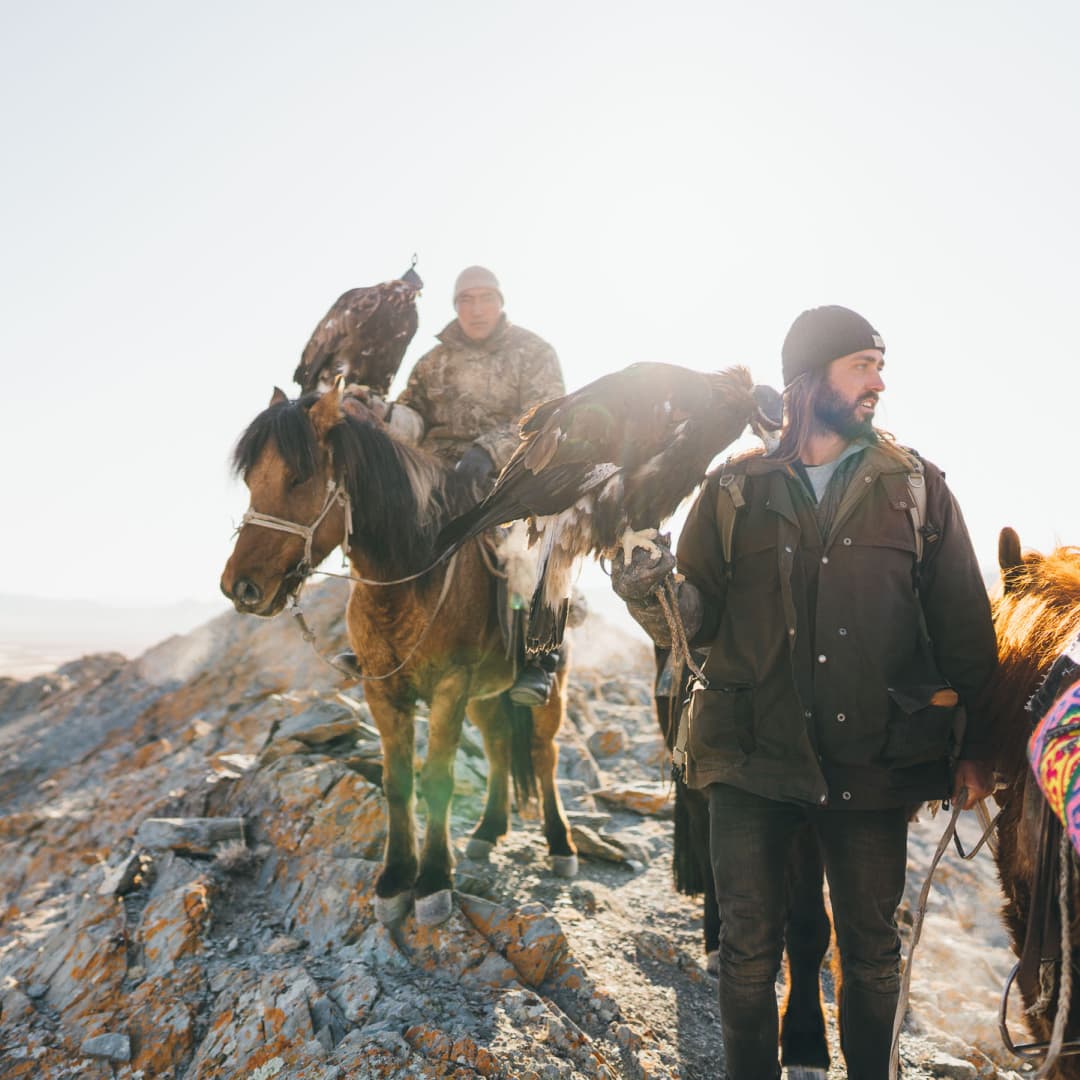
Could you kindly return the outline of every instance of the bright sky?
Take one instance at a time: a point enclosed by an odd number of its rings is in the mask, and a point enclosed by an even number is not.
[[[10,0],[0,6],[0,258],[3,480],[0,591],[125,602],[212,599],[247,492],[226,473],[229,448],[277,383],[286,388],[308,334],[341,291],[401,274],[415,251],[427,286],[401,379],[451,315],[450,286],[460,267],[483,262],[502,277],[510,317],[555,345],[571,387],[637,360],[664,360],[704,369],[745,362],[760,381],[779,381],[779,346],[792,318],[807,306],[840,302],[868,316],[889,346],[880,422],[947,470],[984,564],[994,565],[998,528],[1011,522],[1031,546],[1080,541],[1073,407],[1080,397],[1076,318],[1080,240],[1080,6],[1071,1],[1000,2],[637,2],[305,3]]]

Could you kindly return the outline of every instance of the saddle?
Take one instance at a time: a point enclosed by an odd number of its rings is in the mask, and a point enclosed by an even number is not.
[[[1080,636],[1069,648],[1057,658],[1043,682],[1027,706],[1035,719],[1035,725],[1028,742],[1027,753],[1035,778],[1049,807],[1067,831],[1074,850],[1080,855]]]
[[[1062,830],[1066,829],[1073,851],[1080,853],[1080,637],[1055,662],[1026,708],[1037,718],[1026,752],[1042,798],[1040,809],[1036,858],[1037,873],[1032,890],[1027,928],[1017,974],[1022,986],[1039,989],[1038,998],[1029,1012],[1035,1015],[1046,1011],[1054,991],[1057,968],[1061,960],[1061,914],[1058,901]],[[1028,798],[1036,797],[1030,783],[1026,789],[1024,815],[1034,812]]]

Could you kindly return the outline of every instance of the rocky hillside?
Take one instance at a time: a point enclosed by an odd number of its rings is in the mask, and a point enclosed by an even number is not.
[[[184,637],[172,638],[133,662],[115,653],[90,657],[29,681],[0,680],[0,890],[0,1078],[164,1078],[529,1077],[715,1077],[723,1067],[713,980],[705,968],[700,941],[700,902],[676,896],[670,888],[671,803],[650,700],[651,654],[643,645],[591,620],[579,633],[568,721],[561,736],[560,785],[583,856],[576,881],[552,876],[534,808],[515,813],[512,836],[485,864],[459,860],[455,911],[439,928],[419,928],[411,917],[391,931],[374,922],[370,902],[384,835],[379,744],[359,689],[342,691],[337,676],[310,651],[287,616],[268,622],[229,614]],[[997,896],[989,861],[945,869],[916,962],[913,1008],[903,1046],[907,1076],[1005,1076],[993,1020],[997,981],[1011,966],[996,919]],[[486,770],[478,739],[468,727],[457,768],[453,837],[462,843],[479,817]],[[344,647],[340,581],[309,592],[306,612],[326,652]],[[915,896],[941,822],[916,828],[910,888]]]

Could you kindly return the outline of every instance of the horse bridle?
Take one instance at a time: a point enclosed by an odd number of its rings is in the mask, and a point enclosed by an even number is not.
[[[304,553],[300,562],[285,577],[297,577],[296,592],[313,570],[312,553],[313,537],[318,528],[335,505],[340,505],[344,512],[344,535],[341,546],[343,553],[347,559],[350,544],[352,517],[351,499],[345,485],[338,480],[327,478],[327,492],[322,508],[313,522],[309,526],[249,509],[243,515],[240,526],[255,525],[299,536],[304,540]]]

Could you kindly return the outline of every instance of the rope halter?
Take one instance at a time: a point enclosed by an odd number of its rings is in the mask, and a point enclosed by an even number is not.
[[[304,555],[294,572],[302,581],[312,573],[312,545],[315,532],[335,505],[340,505],[344,512],[344,535],[341,546],[343,554],[347,559],[350,543],[352,520],[351,501],[345,486],[338,480],[328,478],[326,498],[321,510],[312,524],[306,525],[261,513],[249,508],[242,517],[240,527],[247,525],[256,525],[302,537],[304,541]]]

